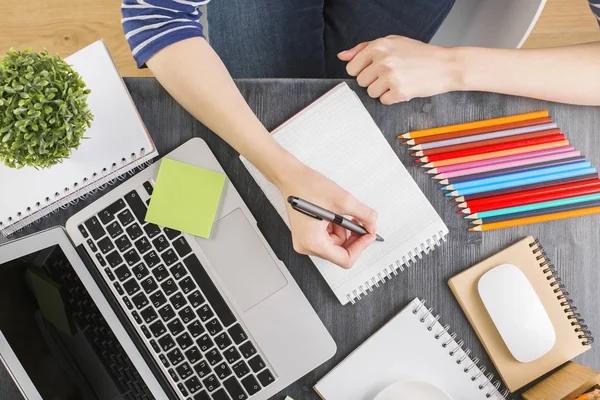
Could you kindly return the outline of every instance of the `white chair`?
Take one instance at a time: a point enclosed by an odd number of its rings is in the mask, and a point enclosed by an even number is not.
[[[430,42],[440,46],[475,46],[493,48],[520,48],[526,40],[538,19],[546,3],[546,0],[456,0],[455,4],[438,31]]]

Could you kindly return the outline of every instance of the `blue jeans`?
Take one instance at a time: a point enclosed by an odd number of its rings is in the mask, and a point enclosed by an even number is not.
[[[432,38],[454,4],[454,0],[213,0],[208,4],[209,41],[224,62],[234,78],[348,78],[345,68],[346,63],[337,59],[337,53],[350,48],[361,42],[372,40],[392,34],[400,35],[427,42]]]

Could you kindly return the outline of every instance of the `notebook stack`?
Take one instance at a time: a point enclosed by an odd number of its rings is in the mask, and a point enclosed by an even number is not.
[[[454,200],[459,211],[472,225],[469,231],[484,231],[600,213],[600,181],[596,170],[582,154],[573,147],[546,110],[524,114],[406,133],[398,137],[408,139],[405,144],[410,145],[417,162],[441,184],[446,196]]]

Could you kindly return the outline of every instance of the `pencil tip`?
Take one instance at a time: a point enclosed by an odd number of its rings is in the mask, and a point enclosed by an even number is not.
[[[423,162],[422,159],[418,159],[414,160],[416,163],[422,163]]]
[[[475,226],[468,229],[468,230],[473,232],[474,231],[482,231],[482,226],[480,225],[476,226]]]
[[[482,225],[483,223],[482,219],[478,219],[476,220],[471,222],[475,225]]]
[[[429,163],[422,166],[424,168],[429,168],[433,167],[433,163]],[[435,169],[436,171],[438,170],[436,169]]]
[[[415,153],[417,157],[418,156],[422,156],[424,155],[423,151],[419,151]]]
[[[427,174],[434,174],[435,172],[434,173],[433,169],[426,171]]]
[[[444,185],[448,185],[449,184],[449,180],[445,179],[444,179],[439,182],[439,183]]]
[[[461,196],[455,199],[455,200],[459,202],[464,202],[465,200],[464,196]]]
[[[458,195],[458,191],[455,191],[451,192],[452,197],[457,197]]]
[[[399,138],[410,139],[410,133],[408,132],[406,133],[405,133],[399,136]]]
[[[405,144],[410,145],[411,145],[411,146],[415,144],[415,140],[411,140],[413,139],[406,141]]]
[[[468,219],[474,220],[478,219],[477,216],[476,212],[475,214],[471,214],[466,216],[465,218]]]
[[[418,162],[428,162],[428,157],[423,157],[419,159],[420,161]]]

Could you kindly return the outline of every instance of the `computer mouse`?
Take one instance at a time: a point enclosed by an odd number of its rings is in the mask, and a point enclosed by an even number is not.
[[[513,264],[503,264],[488,271],[478,280],[478,292],[485,307],[511,354],[520,362],[531,362],[543,356],[553,348],[556,338],[554,327],[543,305],[531,284],[523,272]]]
[[[441,389],[428,383],[419,381],[399,381],[387,387],[379,393],[373,400],[421,400],[425,399],[430,400],[451,400],[453,399]]]

